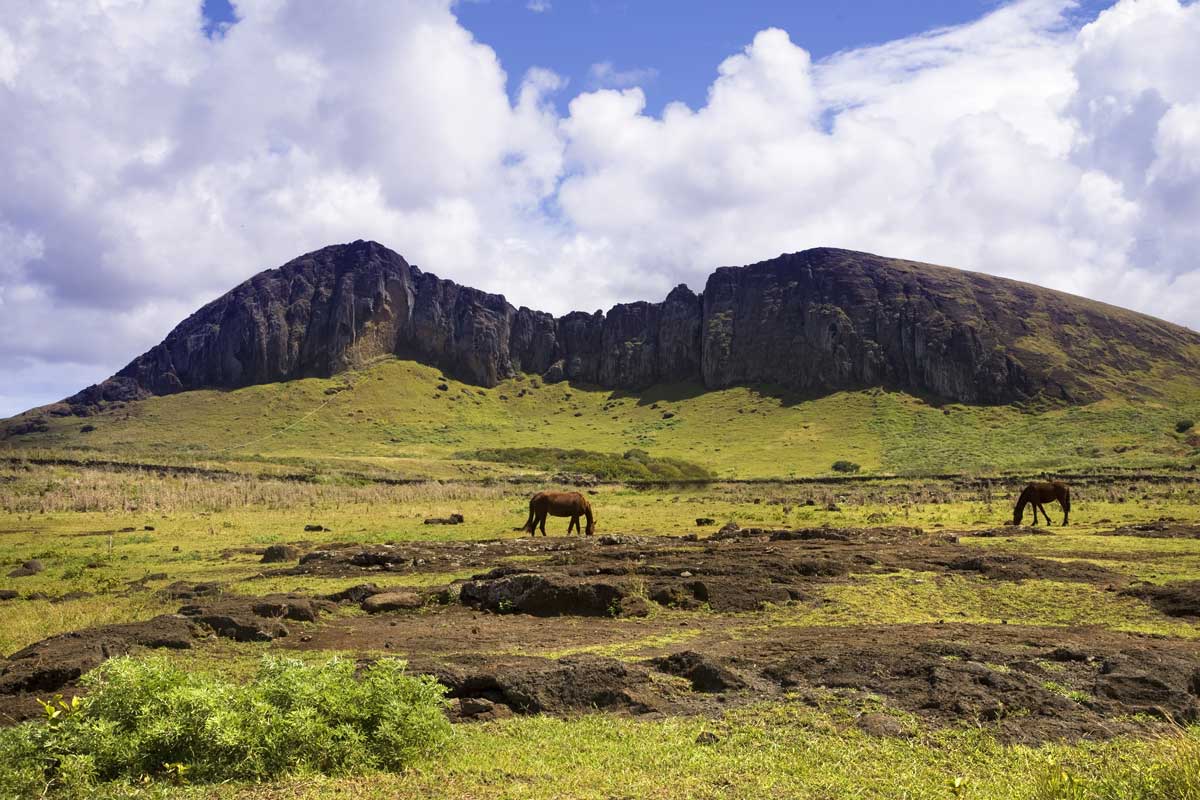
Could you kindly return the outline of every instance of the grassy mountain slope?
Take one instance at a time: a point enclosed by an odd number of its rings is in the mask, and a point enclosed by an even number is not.
[[[214,463],[258,470],[276,465],[377,472],[403,477],[480,477],[539,471],[545,459],[475,459],[476,451],[515,448],[560,448],[619,454],[633,448],[699,465],[720,477],[761,478],[828,474],[835,460],[855,461],[867,473],[1028,472],[1119,467],[1186,467],[1200,460],[1197,431],[1176,432],[1180,419],[1200,419],[1200,386],[1184,379],[1160,382],[1156,399],[1107,399],[1088,405],[1035,412],[1011,407],[935,406],[906,394],[875,389],[809,398],[742,387],[706,392],[694,384],[659,386],[638,395],[521,377],[488,390],[446,379],[436,368],[388,357],[364,369],[329,379],[307,379],[227,391],[196,391],[111,406],[90,418],[28,413],[9,422],[9,436],[0,438],[0,454],[57,454],[166,463]],[[34,417],[43,420],[45,429],[13,435],[13,428]]]

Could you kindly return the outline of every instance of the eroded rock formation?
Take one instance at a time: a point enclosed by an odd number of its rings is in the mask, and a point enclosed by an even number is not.
[[[332,375],[388,353],[421,360],[469,382],[488,387],[520,371],[632,391],[662,382],[695,381],[709,388],[761,383],[788,390],[826,391],[883,385],[957,402],[999,404],[1041,396],[1072,403],[1101,396],[1116,375],[1147,370],[1152,363],[1197,375],[1200,335],[1181,327],[1110,306],[1000,278],[836,249],[811,249],[749,266],[717,268],[699,296],[681,284],[663,302],[619,304],[606,314],[574,312],[561,317],[510,305],[503,297],[462,286],[423,271],[376,242],[360,241],[327,247],[261,273],[191,315],[162,342],[109,379],[66,400],[80,414],[99,404],[203,388],[234,388],[295,378]]]

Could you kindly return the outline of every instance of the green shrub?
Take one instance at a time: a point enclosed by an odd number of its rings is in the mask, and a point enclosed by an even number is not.
[[[445,690],[431,678],[405,675],[403,662],[392,659],[379,660],[356,677],[354,662],[338,659],[314,665],[287,658],[265,658],[254,680],[241,685],[210,674],[187,672],[161,656],[137,660],[127,657],[110,660],[84,678],[91,692],[80,702],[47,704],[47,721],[0,730],[0,797],[48,783],[64,794],[76,794],[97,782],[152,777],[181,781],[263,780],[291,773],[347,774],[368,770],[399,770],[436,750],[449,737],[449,724],[443,712]]]
[[[839,460],[832,464],[831,469],[836,472],[845,473],[857,473],[861,468],[859,464],[845,460]]]
[[[1177,433],[1185,433],[1194,427],[1194,421],[1190,419],[1181,419],[1176,424],[1175,428]]]

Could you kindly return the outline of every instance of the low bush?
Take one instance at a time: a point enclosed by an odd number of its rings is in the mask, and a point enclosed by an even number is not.
[[[83,679],[91,692],[84,698],[46,703],[47,720],[0,730],[0,796],[37,796],[48,786],[60,795],[75,796],[104,781],[156,778],[180,782],[269,779],[291,773],[345,774],[371,770],[398,770],[438,750],[451,731],[443,711],[445,690],[431,678],[406,675],[403,662],[391,659],[380,660],[356,676],[354,662],[338,659],[314,665],[287,658],[264,658],[256,677],[242,685],[214,675],[186,671],[163,657],[136,659],[126,657],[110,660]]]
[[[832,464],[831,469],[836,472],[843,473],[857,473],[861,468],[859,464],[845,460],[839,460]]]

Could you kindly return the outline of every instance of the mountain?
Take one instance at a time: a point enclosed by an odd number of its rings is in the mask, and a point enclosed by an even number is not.
[[[1004,404],[1034,400],[1083,404],[1113,394],[1146,394],[1156,380],[1200,376],[1200,335],[1186,328],[1079,297],[997,277],[838,249],[812,249],[747,266],[717,268],[700,294],[678,285],[662,302],[619,304],[606,313],[573,312],[561,317],[509,304],[504,297],[465,287],[423,271],[376,242],[360,241],[324,248],[257,275],[189,316],[160,343],[109,379],[66,399],[72,413],[85,417],[104,404],[205,388],[229,389],[306,377],[328,377],[389,353],[427,363],[469,383],[487,387],[521,372],[618,389],[641,390],[658,383],[693,380],[710,389],[742,384],[767,384],[807,393],[884,386],[948,401],[976,404]]]

